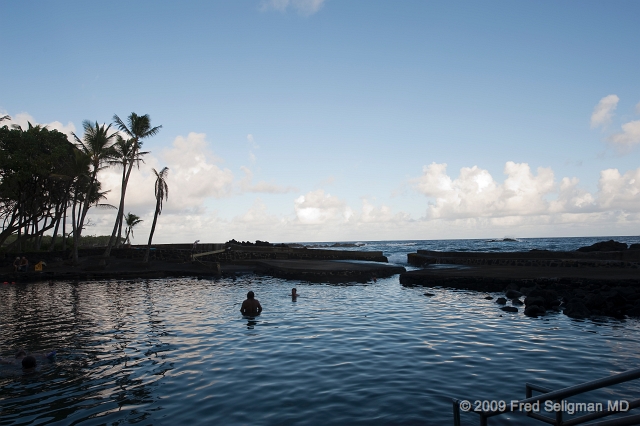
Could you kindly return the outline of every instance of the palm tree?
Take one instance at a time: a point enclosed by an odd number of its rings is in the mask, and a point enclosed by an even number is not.
[[[147,250],[143,261],[146,263],[148,262],[153,235],[154,233],[158,215],[161,214],[162,208],[163,199],[168,200],[168,187],[165,179],[166,179],[169,170],[168,167],[164,167],[159,173],[154,169],[152,169],[156,177],[155,187],[156,205],[155,213],[149,238]]]
[[[86,120],[83,123],[84,135],[82,141],[77,135],[73,134],[76,141],[76,146],[88,159],[90,166],[90,173],[86,182],[86,194],[82,197],[84,202],[80,204],[74,232],[74,241],[73,258],[76,263],[78,260],[78,245],[84,223],[85,218],[92,202],[96,203],[95,191],[100,189],[96,186],[97,178],[97,173],[105,167],[104,164],[113,158],[114,154],[112,146],[116,133],[109,134],[111,125],[106,126],[104,123],[101,127],[96,121],[95,126]]]
[[[133,228],[137,225],[143,221],[140,217],[136,215],[129,212],[125,217],[125,222],[127,226],[124,244],[130,243],[129,237],[131,236],[133,239]]]
[[[129,157],[123,157],[121,163],[123,166],[123,176],[121,190],[121,198],[117,216],[109,243],[103,257],[108,257],[112,248],[116,241],[116,235],[119,234],[118,228],[121,230],[124,212],[124,205],[126,190],[131,172],[134,163],[138,165],[141,160],[141,156],[148,153],[139,151],[142,145],[142,139],[156,135],[162,126],[151,127],[149,114],[139,116],[132,112],[127,119],[127,123],[125,123],[115,114],[113,119],[118,129],[129,137],[132,145],[127,152],[129,153]]]
[[[123,184],[121,187],[121,203],[116,221],[118,227],[117,234],[114,245],[119,246],[122,242],[122,231],[123,219],[122,215],[124,210],[124,199],[126,188],[126,182],[128,182],[127,172],[129,171],[127,167],[129,163],[135,163],[139,168],[139,163],[145,161],[141,158],[149,152],[134,152],[135,140],[132,138],[124,140],[119,134],[116,141],[113,146],[115,153],[115,157],[110,163],[110,165],[117,166],[122,166],[122,180]]]

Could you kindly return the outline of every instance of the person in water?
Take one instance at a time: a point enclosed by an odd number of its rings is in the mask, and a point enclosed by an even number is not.
[[[253,316],[258,315],[262,312],[262,308],[258,300],[256,299],[253,291],[249,291],[247,294],[247,299],[243,302],[240,310],[243,315],[248,316]]]
[[[291,297],[295,299],[295,298],[299,296],[298,292],[297,294],[297,290],[296,288],[292,288],[291,293]]]
[[[37,361],[36,357],[39,357],[44,360],[54,361],[56,357],[56,350],[52,351],[46,354],[35,354],[29,355],[23,350],[19,350],[15,355],[14,359],[4,359],[0,358],[0,364],[11,365],[21,365],[23,369],[28,370],[33,368],[37,366]]]
[[[21,362],[23,370],[29,370],[33,369],[37,366],[37,362],[35,357],[31,355],[30,355],[23,357]]]
[[[18,271],[21,272],[26,272],[28,271],[29,263],[26,257],[23,256],[20,262],[20,263]]]

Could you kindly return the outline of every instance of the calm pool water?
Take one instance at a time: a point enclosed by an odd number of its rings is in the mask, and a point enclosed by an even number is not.
[[[493,301],[484,300],[481,294],[443,289],[427,289],[436,296],[426,297],[424,288],[403,288],[395,277],[361,285],[324,285],[248,276],[232,280],[173,279],[132,282],[123,281],[12,285],[0,285],[0,356],[11,356],[18,347],[37,352],[58,349],[56,362],[41,362],[36,372],[28,374],[13,366],[0,366],[0,424],[203,424],[452,424],[451,398],[507,400],[524,398],[524,382],[536,382],[556,389],[640,366],[640,327],[637,321],[574,321],[559,313],[536,319],[501,312]],[[589,395],[582,400],[598,402],[611,398],[637,398],[640,386],[632,383]],[[238,309],[248,290],[254,290],[265,311],[254,322],[241,316]],[[524,417],[490,419],[490,424],[533,424]],[[294,303],[288,295],[294,285],[301,295]],[[477,424],[477,417],[467,413],[462,422]]]

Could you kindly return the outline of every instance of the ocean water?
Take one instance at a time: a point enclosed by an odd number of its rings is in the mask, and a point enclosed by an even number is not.
[[[31,352],[59,351],[54,362],[41,360],[35,372],[27,373],[13,365],[0,365],[0,425],[27,424],[258,424],[358,424],[439,425],[452,423],[452,399],[508,401],[524,398],[525,381],[557,389],[638,367],[640,359],[640,323],[635,320],[573,320],[559,313],[536,318],[504,313],[483,294],[439,288],[427,290],[435,295],[426,298],[424,288],[402,288],[397,276],[363,284],[327,285],[247,275],[235,279],[201,280],[192,278],[149,280],[37,283],[0,286],[0,356],[11,357],[19,347]],[[590,239],[529,239],[516,242],[489,242],[480,240],[367,242],[360,249],[383,250],[393,263],[406,264],[406,254],[417,249],[456,250],[527,250],[533,248],[571,250],[609,237]],[[571,399],[577,403],[638,398],[640,383],[631,382]],[[242,318],[238,309],[248,290],[254,290],[265,311],[255,319]],[[489,425],[541,424],[523,416],[509,414],[490,419]],[[477,415],[465,413],[462,424],[478,424]],[[640,242],[638,237],[615,237],[617,241]],[[300,295],[294,302],[288,294],[296,286]]]

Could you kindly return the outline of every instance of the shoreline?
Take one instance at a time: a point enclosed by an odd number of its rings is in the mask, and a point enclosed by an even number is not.
[[[400,274],[400,283],[407,287],[442,287],[480,292],[504,292],[505,296],[497,299],[499,304],[504,305],[511,299],[511,305],[501,307],[505,312],[518,313],[522,308],[524,314],[531,317],[543,316],[549,311],[560,311],[573,318],[586,318],[600,315],[623,319],[627,317],[640,317],[640,250],[616,251],[570,252],[556,252],[541,250],[530,252],[473,253],[463,252],[436,252],[420,250],[408,255],[408,263],[423,268]]]

